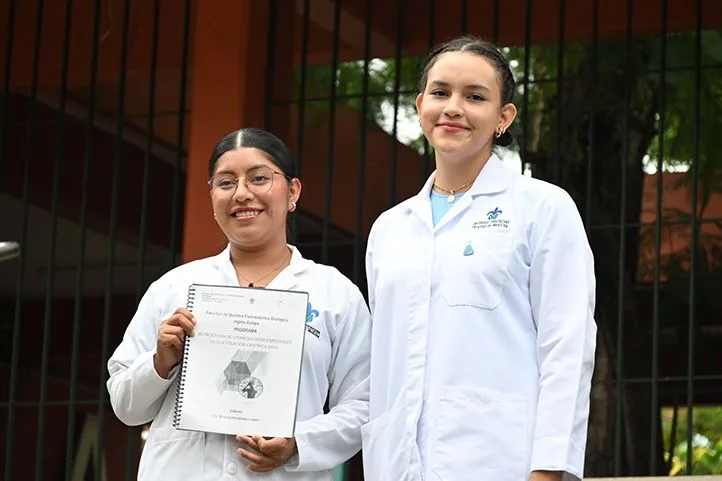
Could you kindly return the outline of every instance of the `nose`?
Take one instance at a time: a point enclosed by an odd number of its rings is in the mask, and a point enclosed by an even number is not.
[[[459,95],[453,94],[448,99],[448,100],[444,106],[443,113],[450,117],[458,117],[463,115],[463,109],[461,104],[461,100]]]
[[[232,198],[237,201],[242,202],[249,200],[253,198],[253,193],[249,190],[247,186],[244,178],[239,178]]]

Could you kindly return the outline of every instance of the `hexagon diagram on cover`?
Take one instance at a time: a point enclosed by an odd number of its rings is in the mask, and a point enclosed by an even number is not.
[[[267,355],[267,352],[238,350],[230,361],[217,381],[217,386],[219,393],[226,391],[234,391],[240,393],[244,398],[251,399],[259,398],[263,390],[263,385],[259,377],[263,370],[263,365]]]

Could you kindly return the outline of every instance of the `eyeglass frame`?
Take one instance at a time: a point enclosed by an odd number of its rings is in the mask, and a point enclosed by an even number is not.
[[[236,182],[233,192],[228,196],[229,199],[233,197],[236,193],[240,183],[240,179],[243,178],[244,185],[248,191],[257,194],[254,190],[251,189],[246,181],[246,177],[247,171],[243,176],[235,177],[231,177],[229,174],[229,179],[233,178]],[[256,166],[247,170],[253,170],[259,168],[268,168],[272,174],[281,175],[289,181],[293,181],[292,177],[282,172],[277,171],[272,168],[268,166],[262,165],[264,166]],[[209,185],[210,190],[212,195],[217,196],[214,192],[213,179],[217,176],[212,176],[207,182]],[[268,192],[272,189],[273,183],[271,177],[270,187],[263,193]]]

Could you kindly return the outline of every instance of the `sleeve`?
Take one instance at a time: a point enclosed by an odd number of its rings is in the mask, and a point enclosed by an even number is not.
[[[121,342],[108,361],[109,378],[107,384],[111,405],[114,412],[120,421],[129,426],[139,425],[152,421],[160,410],[167,390],[177,374],[178,368],[174,368],[167,379],[160,378],[154,367],[153,360],[156,348],[157,333],[161,320],[161,314],[156,299],[157,284],[153,283],[141,300],[135,314],[129,324]]]
[[[361,293],[354,287],[347,311],[339,324],[332,349],[332,359],[328,374],[330,383],[329,398],[330,412],[298,423],[296,430],[296,441],[298,454],[284,465],[287,471],[318,471],[331,469],[345,462],[361,449],[361,426],[368,421],[369,377],[370,333],[370,315]]]
[[[559,190],[559,195],[542,204],[536,216],[530,237],[532,252],[530,275],[530,295],[533,314],[537,329],[537,343],[540,377],[540,386],[532,455],[531,470],[562,471],[581,480],[583,472],[591,389],[597,328],[594,318],[596,284],[593,257],[581,219],[575,204],[567,192]]]
[[[375,308],[375,287],[376,283],[373,259],[373,247],[377,223],[374,223],[368,236],[365,260],[365,268],[367,279],[367,293],[370,312],[373,313]]]

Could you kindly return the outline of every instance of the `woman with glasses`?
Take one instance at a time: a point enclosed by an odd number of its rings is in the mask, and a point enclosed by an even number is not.
[[[144,295],[122,341],[108,362],[110,377],[107,384],[114,413],[128,426],[153,422],[140,461],[138,480],[177,479],[252,479],[283,480],[332,480],[332,469],[360,451],[360,426],[367,421],[369,360],[370,316],[359,289],[335,269],[306,259],[287,241],[287,217],[296,210],[302,184],[294,175],[294,161],[285,143],[266,131],[248,128],[228,134],[216,146],[209,160],[209,185],[213,215],[229,242],[221,254],[178,266],[153,283]],[[307,291],[309,299],[295,437],[265,439],[245,432],[235,436],[176,430],[172,424],[183,338],[193,333],[195,318],[185,309],[188,285],[193,283]],[[330,412],[323,413],[327,396]]]

